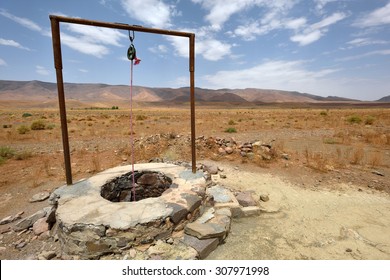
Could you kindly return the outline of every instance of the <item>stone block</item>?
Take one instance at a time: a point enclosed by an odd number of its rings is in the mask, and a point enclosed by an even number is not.
[[[186,200],[187,204],[187,210],[190,212],[192,212],[200,206],[202,201],[200,196],[194,194],[184,193],[185,194],[181,194],[181,198],[182,197]]]
[[[174,224],[178,224],[181,220],[185,219],[186,215],[188,214],[188,210],[184,207],[178,204],[174,203],[168,203],[168,207],[172,208],[173,210],[170,216],[171,219]]]
[[[217,209],[215,212],[215,215],[219,215],[223,216],[232,217],[232,210],[231,212],[230,208],[219,208],[221,209]]]
[[[241,209],[242,211],[243,216],[247,217],[251,216],[255,216],[260,214],[260,208],[256,206],[250,206],[248,207],[244,207]]]
[[[185,244],[195,249],[198,253],[200,259],[204,259],[205,258],[213,251],[218,247],[219,243],[219,239],[217,238],[206,239],[202,240],[197,238],[190,235],[184,235],[183,242]]]
[[[207,223],[203,224],[195,222],[193,223],[189,223],[185,228],[185,233],[192,236],[196,237],[200,239],[207,239],[214,238],[219,237],[217,238],[222,238],[226,235],[226,231],[225,227],[218,224],[212,223]]]
[[[244,207],[252,206],[256,206],[257,204],[255,200],[253,198],[251,194],[252,193],[246,192],[241,192],[236,195],[236,198],[239,204]]]

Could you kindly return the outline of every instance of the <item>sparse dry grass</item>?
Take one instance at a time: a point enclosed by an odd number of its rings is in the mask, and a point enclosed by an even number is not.
[[[390,156],[384,152],[390,149],[390,109],[307,109],[249,108],[220,108],[198,107],[196,111],[196,135],[201,135],[226,138],[234,137],[239,141],[252,141],[256,139],[267,142],[274,138],[273,148],[269,152],[272,160],[267,160],[255,153],[253,157],[241,158],[239,154],[219,156],[215,148],[197,147],[197,160],[208,159],[234,161],[257,165],[266,168],[286,161],[280,159],[280,153],[287,153],[292,156],[288,163],[304,163],[312,169],[321,172],[327,172],[333,168],[358,168],[366,166],[371,167],[390,167]],[[129,110],[69,110],[67,115],[72,157],[73,171],[76,177],[88,176],[87,171],[96,172],[130,161],[132,152],[130,145],[130,119]],[[29,110],[32,116],[26,117],[21,116],[26,112],[20,110],[2,111],[0,113],[0,146],[8,146],[15,150],[15,154],[20,156],[19,164],[27,162],[33,166],[39,166],[40,179],[31,177],[13,176],[12,180],[20,182],[27,179],[34,188],[45,182],[64,179],[60,120],[57,110]],[[188,106],[182,108],[134,108],[134,116],[135,162],[146,162],[155,157],[166,158],[166,160],[191,160],[190,142],[175,141],[177,135],[190,136],[190,111]],[[17,129],[23,126],[29,128],[36,121],[52,125],[50,130],[31,130],[21,133]],[[146,143],[145,139],[150,135],[168,134],[168,138],[161,139],[155,143]],[[1,165],[0,176],[8,176],[8,165],[16,160],[16,156]],[[236,133],[224,132],[230,126],[236,129]],[[358,116],[362,121],[350,121],[350,116]],[[96,150],[96,143],[100,146]]]

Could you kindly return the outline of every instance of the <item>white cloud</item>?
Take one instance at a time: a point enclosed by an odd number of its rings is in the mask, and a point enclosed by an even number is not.
[[[324,9],[327,4],[332,2],[336,2],[340,0],[316,0],[314,1],[316,6],[315,7],[317,13],[322,15],[323,14],[325,13]]]
[[[285,24],[285,28],[295,30],[299,29],[305,26],[307,21],[306,18],[302,17],[299,18],[298,18],[287,20],[287,22]]]
[[[50,70],[49,72],[45,67],[38,65],[36,67],[36,73],[40,74],[41,75],[46,76],[50,74]]]
[[[251,40],[256,35],[264,34],[274,29],[279,28],[279,26],[283,24],[282,16],[286,14],[297,2],[296,0],[280,0],[276,1],[262,0],[216,0],[212,1],[206,0],[191,0],[195,3],[200,4],[205,9],[209,11],[205,18],[211,25],[211,28],[217,31],[221,30],[224,23],[228,21],[234,14],[256,7],[261,8],[260,12],[264,12],[264,14],[260,16],[262,20],[249,20],[249,22],[238,27],[231,35],[236,35]],[[252,33],[250,30],[251,26],[255,28]]]
[[[6,61],[0,58],[0,66],[7,66],[7,65]]]
[[[88,73],[89,71],[85,69],[79,69],[77,70],[83,73]]]
[[[275,60],[273,61],[268,61],[250,68],[231,71],[220,71],[212,75],[208,75],[201,78],[206,84],[205,86],[212,88],[263,88],[287,90],[297,90],[309,92],[318,88],[320,82],[330,74],[341,70],[329,68],[316,71],[307,70],[307,63],[301,60],[295,61],[287,61]]]
[[[353,40],[352,40],[346,43],[350,46],[349,48],[355,47],[359,47],[372,45],[387,44],[390,42],[383,40],[374,40],[370,38],[357,38]]]
[[[272,14],[272,18],[270,15],[267,20],[265,19],[258,21],[252,22],[245,25],[238,26],[233,32],[228,32],[232,37],[238,36],[242,38],[247,41],[255,40],[256,36],[265,35],[274,30],[281,29],[299,30],[306,25],[306,19],[302,17],[298,18],[292,18],[278,19],[278,16]]]
[[[215,0],[211,1],[207,0],[191,0],[195,3],[200,4],[205,9],[209,11],[208,15],[204,18],[211,23],[212,28],[216,30],[220,30],[223,24],[234,14],[241,11],[246,8],[254,5],[260,1],[252,0],[239,0],[241,1],[233,0]]]
[[[337,12],[327,17],[322,20],[307,27],[300,32],[290,37],[290,40],[297,43],[302,46],[305,46],[314,42],[318,40],[323,36],[325,35],[327,31],[327,27],[336,23],[342,20],[348,16],[345,13]]]
[[[302,34],[295,35],[291,37],[290,36],[290,40],[297,43],[302,46],[305,46],[310,44],[320,39],[323,35],[323,33],[319,30],[318,29],[310,32],[306,32]]]
[[[17,23],[31,30],[41,32],[42,30],[42,29],[39,25],[32,21],[26,18],[21,18],[9,13],[5,10],[4,9],[0,9],[0,15],[2,15],[7,18],[8,18]]]
[[[372,51],[357,55],[345,57],[340,59],[337,59],[337,61],[347,61],[356,60],[367,57],[371,56],[380,55],[390,55],[390,49],[386,49],[384,50],[378,50]]]
[[[336,23],[341,20],[342,20],[348,16],[344,13],[340,12],[337,12],[327,17],[319,22],[312,24],[310,28],[315,29],[320,29]]]
[[[171,26],[171,16],[176,13],[174,7],[167,4],[160,0],[122,0],[121,3],[124,8],[129,16],[147,24],[155,28],[166,28]]]
[[[205,30],[203,29],[198,32],[193,30],[188,32],[193,32],[196,34],[195,51],[196,55],[201,55],[205,59],[211,61],[217,61],[222,59],[231,54],[231,49],[233,45],[228,43],[223,42],[214,38],[213,34],[205,32]],[[169,37],[167,38],[171,43],[176,51],[177,55],[184,57],[189,57],[189,41],[187,38],[177,37]]]
[[[171,82],[169,86],[175,88],[184,87],[188,87],[190,84],[190,80],[189,76],[179,76],[181,77],[177,77],[173,82]]]
[[[75,50],[88,55],[92,55],[101,58],[109,53],[109,49],[106,46],[97,44],[93,42],[89,42],[88,40],[81,40],[80,38],[73,36],[67,34],[62,32],[61,35],[61,42],[65,45]]]
[[[187,32],[196,33],[195,51],[196,55],[201,55],[205,59],[211,61],[217,61],[231,55],[231,49],[233,46],[232,44],[221,41],[215,38],[214,31],[212,27],[202,27],[195,30],[185,29],[182,31]],[[189,56],[189,42],[188,38],[169,36],[166,40],[170,41],[175,50],[177,55],[188,58]]]
[[[156,45],[158,46],[148,48],[152,53],[159,54],[164,54],[168,52],[168,50],[167,46],[160,44],[161,45]]]
[[[69,31],[76,33],[81,35],[80,39],[85,41],[97,43],[101,43],[107,45],[122,46],[120,43],[121,39],[128,37],[119,31],[115,29],[111,29],[107,28],[90,26],[73,24],[64,24]]]
[[[370,27],[383,25],[388,24],[390,24],[390,1],[387,5],[372,12],[355,21],[354,25],[360,27]]]
[[[75,50],[85,54],[94,56],[100,58],[106,55],[110,52],[107,45],[118,46],[123,46],[119,43],[123,38],[127,38],[127,36],[119,31],[118,30],[91,26],[70,24],[64,23],[64,27],[65,27],[67,31],[72,32],[72,35],[67,32],[61,32],[61,42],[65,45]]]
[[[0,45],[9,46],[18,48],[26,50],[30,50],[29,48],[25,47],[24,47],[19,43],[13,40],[9,40],[1,38],[0,39]]]

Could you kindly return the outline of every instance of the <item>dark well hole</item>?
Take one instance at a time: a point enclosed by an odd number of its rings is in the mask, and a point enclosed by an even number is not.
[[[135,200],[133,196],[132,185],[132,172],[127,173],[108,182],[101,187],[101,196],[106,199],[113,202],[124,202],[137,201],[151,197],[158,197],[162,195],[162,193],[170,187],[172,183],[172,179],[171,179],[160,172],[146,171],[134,171],[135,187]]]

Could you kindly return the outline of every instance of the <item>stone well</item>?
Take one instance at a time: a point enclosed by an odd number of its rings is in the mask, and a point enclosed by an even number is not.
[[[122,176],[128,176],[131,169],[130,165],[117,167],[107,170],[87,179],[78,182],[70,186],[62,186],[52,193],[51,202],[57,205],[56,216],[58,227],[58,235],[65,253],[72,255],[78,255],[82,258],[96,258],[107,253],[116,253],[122,250],[136,246],[151,243],[156,240],[169,238],[173,231],[183,230],[187,223],[192,222],[199,217],[206,195],[206,182],[203,172],[193,173],[185,167],[164,163],[135,164],[134,169],[141,174],[157,174],[164,177],[170,186],[165,185],[161,195],[156,197],[149,197],[133,202],[129,191],[125,192],[121,190],[102,197],[103,192],[107,192],[107,188],[102,190],[102,186],[114,181]],[[155,181],[147,176],[143,180],[147,186]],[[113,201],[107,200],[108,196],[114,197]],[[119,199],[120,195],[124,199]]]

